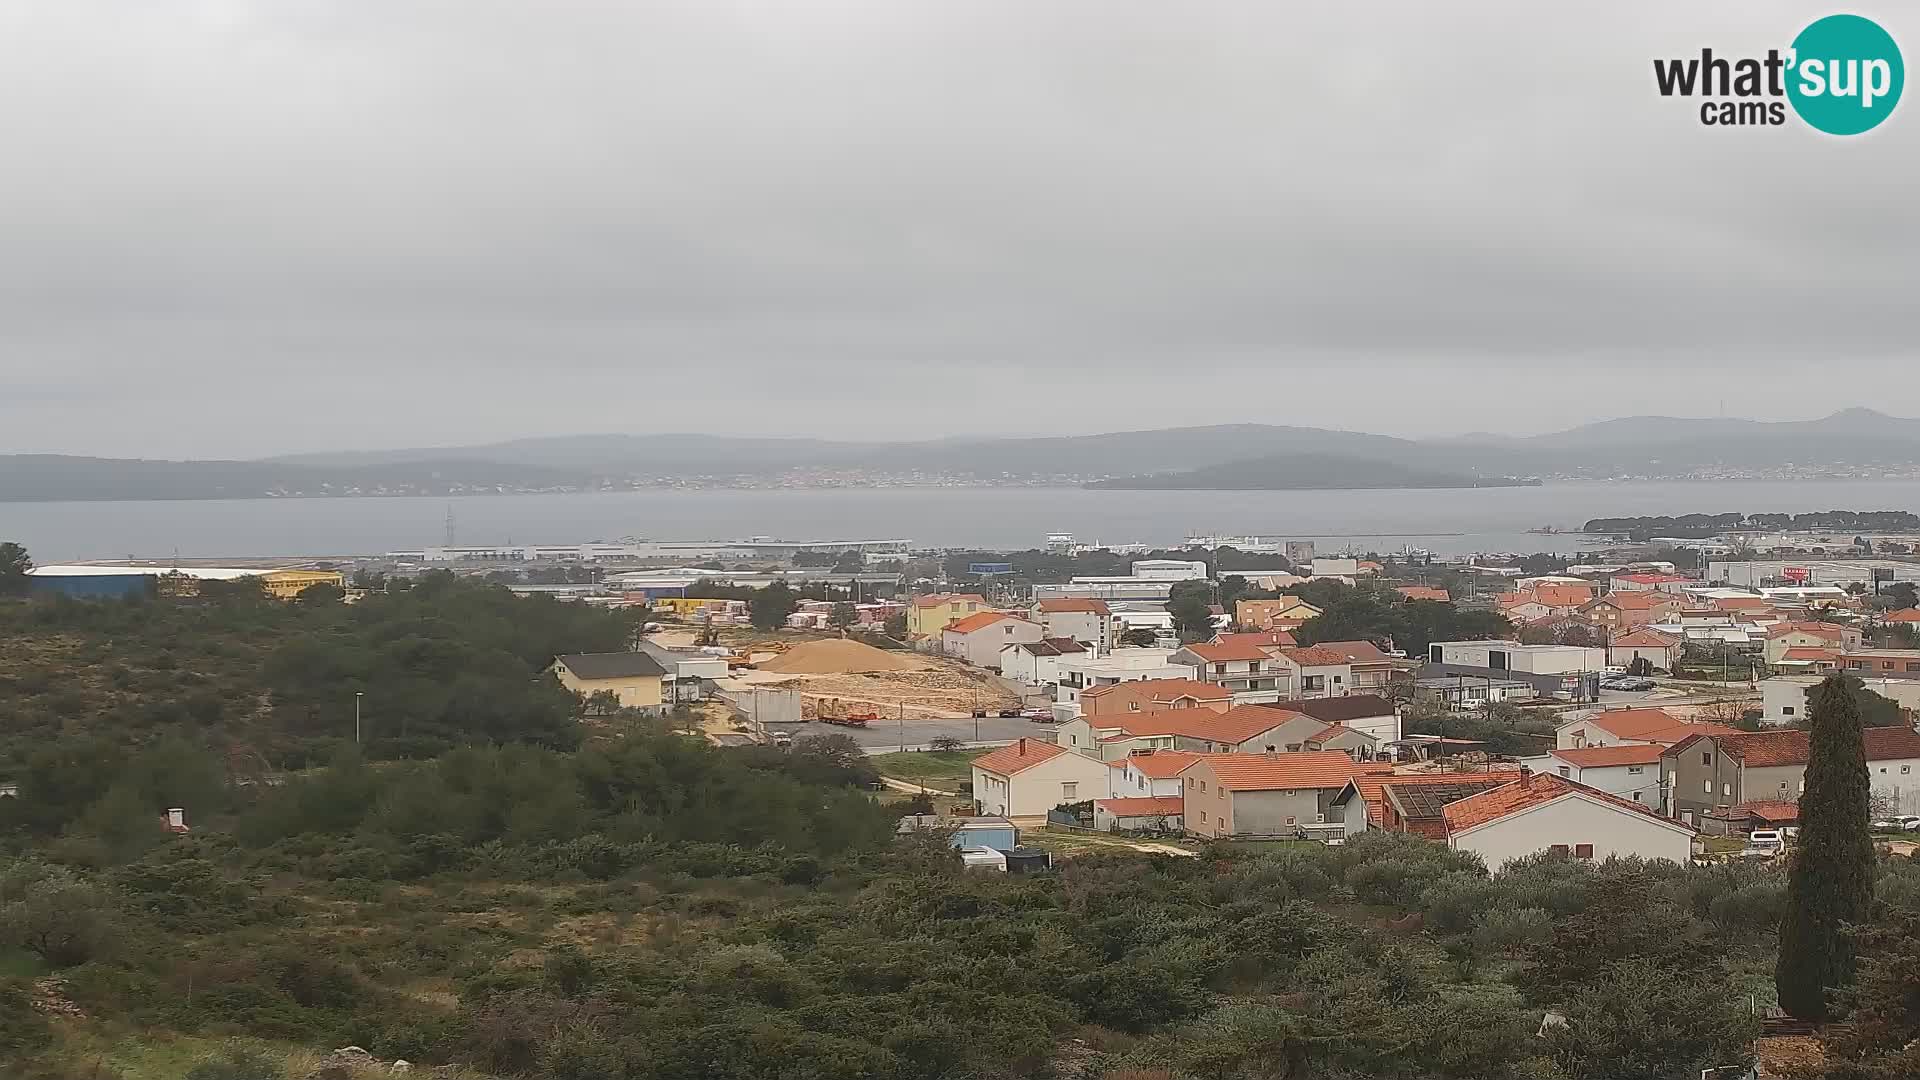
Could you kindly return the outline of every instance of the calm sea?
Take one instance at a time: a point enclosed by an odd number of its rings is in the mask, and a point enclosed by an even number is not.
[[[635,537],[658,539],[729,539],[757,535],[796,539],[910,538],[920,545],[1019,549],[1039,547],[1048,532],[1070,532],[1084,542],[1173,544],[1192,533],[1316,538],[1322,551],[1423,548],[1442,553],[1576,550],[1578,537],[1526,534],[1537,526],[1574,527],[1591,517],[1702,512],[1802,512],[1827,509],[1904,510],[1920,508],[1920,480],[1872,481],[1594,482],[1467,490],[1261,492],[1130,492],[1019,488],[654,491],[572,495],[126,502],[0,503],[0,539],[24,542],[39,563],[76,559],[370,554],[440,544],[451,509],[457,544],[568,543]]]

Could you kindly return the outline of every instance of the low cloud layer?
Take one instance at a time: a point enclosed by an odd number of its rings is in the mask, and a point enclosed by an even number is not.
[[[9,132],[0,242],[0,450],[194,457],[463,442],[562,432],[671,430],[876,437],[1051,433],[1258,420],[1418,434],[1479,429],[1533,432],[1630,412],[1799,418],[1855,403],[1920,415],[1912,346],[1920,327],[1920,101],[1868,136],[1832,140],[1799,126],[1716,129],[1653,90],[1653,57],[1780,48],[1822,9],[1771,3],[1636,5],[1634,10],[1511,4],[1050,3],[391,0],[378,4],[47,0],[0,8],[0,128]],[[1920,17],[1902,4],[1859,8],[1920,50]]]

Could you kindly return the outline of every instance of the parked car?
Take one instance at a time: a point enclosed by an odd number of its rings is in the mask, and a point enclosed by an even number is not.
[[[1051,708],[1030,708],[1022,714],[1031,721],[1038,723],[1056,723],[1056,718]]]
[[[1644,691],[1653,689],[1655,685],[1653,680],[1643,677],[1620,675],[1622,676],[1611,676],[1601,679],[1600,686],[1604,689],[1627,691]]]
[[[1785,837],[1780,830],[1756,830],[1748,835],[1747,845],[1740,853],[1741,858],[1773,858],[1785,851]]]
[[[1877,831],[1895,831],[1920,832],[1920,816],[1904,815],[1874,821],[1871,827]]]
[[[1022,715],[1021,710],[1017,708],[1002,708],[998,714],[1000,718],[1017,718]]]

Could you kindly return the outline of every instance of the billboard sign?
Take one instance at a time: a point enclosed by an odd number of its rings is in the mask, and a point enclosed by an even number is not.
[[[1811,578],[1811,570],[1805,567],[1796,567],[1790,566],[1782,568],[1781,575],[1784,579],[1798,583],[1805,583]]]
[[[1012,572],[1012,563],[969,563],[968,573],[975,575],[987,575],[1008,574]]]
[[[1894,578],[1894,571],[1890,568],[1873,568],[1871,572],[1873,582],[1877,584],[1883,582],[1891,582]]]

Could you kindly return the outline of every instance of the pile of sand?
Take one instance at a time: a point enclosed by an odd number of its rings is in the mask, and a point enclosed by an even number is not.
[[[780,656],[757,664],[759,670],[780,673],[803,674],[845,674],[863,672],[898,671],[914,670],[920,667],[920,663],[910,657],[881,650],[857,641],[842,639],[828,639],[796,645]]]

